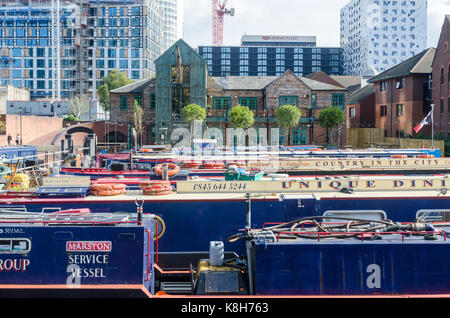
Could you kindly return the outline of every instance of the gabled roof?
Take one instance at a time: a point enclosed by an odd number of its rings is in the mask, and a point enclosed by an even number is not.
[[[126,93],[131,94],[138,93],[142,93],[144,90],[146,88],[154,82],[156,80],[153,78],[149,78],[151,79],[146,79],[135,82],[121,87],[110,91],[110,93]]]
[[[348,96],[347,103],[348,105],[355,104],[359,103],[360,102],[365,98],[375,93],[375,88],[374,84],[371,83],[359,89],[353,93]]]
[[[307,75],[306,78],[318,81],[331,85],[340,87],[344,87],[341,83],[335,80],[335,79],[324,72],[322,71],[317,71],[319,72],[312,73]]]
[[[278,78],[277,76],[228,76],[224,77],[212,77],[216,82],[226,90],[262,90],[272,82]]]
[[[407,76],[413,74],[428,74],[432,72],[432,64],[434,57],[436,51],[435,48],[430,48],[400,63],[372,78],[367,82],[371,83],[385,80],[393,78],[402,77]]]
[[[313,90],[346,90],[345,88],[331,85],[314,80],[303,77],[296,76],[292,71],[288,70],[281,76],[234,76],[216,77],[212,77],[216,82],[226,90],[262,90],[277,80],[289,73],[293,75],[310,89]]]

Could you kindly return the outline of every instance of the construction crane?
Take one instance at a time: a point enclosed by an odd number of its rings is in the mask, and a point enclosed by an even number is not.
[[[224,15],[234,16],[235,10],[234,8],[227,9],[226,6],[228,0],[224,0],[221,4],[219,0],[212,0],[212,20],[213,46],[222,46],[223,42],[223,35]]]

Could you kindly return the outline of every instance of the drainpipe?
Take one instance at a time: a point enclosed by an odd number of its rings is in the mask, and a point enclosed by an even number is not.
[[[393,137],[393,104],[393,98],[392,94],[393,90],[392,84],[392,80],[391,78],[390,85],[390,136]]]

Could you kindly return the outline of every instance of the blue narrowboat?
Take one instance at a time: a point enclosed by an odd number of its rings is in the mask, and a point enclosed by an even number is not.
[[[84,210],[72,211],[68,210],[55,213],[37,214],[31,213],[7,212],[0,213],[0,296],[7,297],[148,297],[154,292],[153,254],[154,221],[152,215],[146,214],[116,213],[112,214],[97,214]]]

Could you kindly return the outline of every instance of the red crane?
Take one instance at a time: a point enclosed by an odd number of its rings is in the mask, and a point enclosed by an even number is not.
[[[212,32],[213,46],[222,46],[223,42],[223,35],[224,15],[228,14],[233,17],[235,12],[234,8],[227,9],[225,8],[228,0],[224,0],[221,4],[219,0],[212,0]]]

